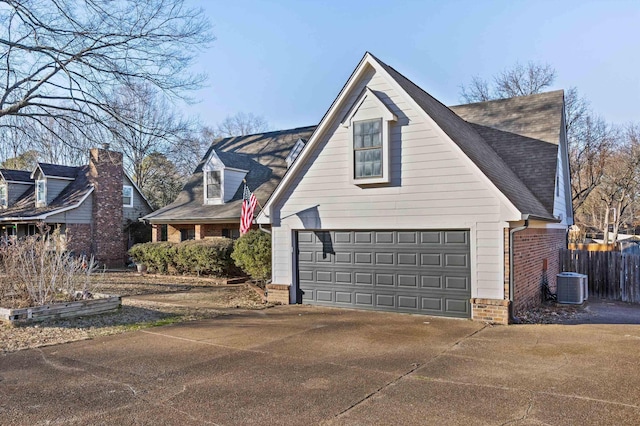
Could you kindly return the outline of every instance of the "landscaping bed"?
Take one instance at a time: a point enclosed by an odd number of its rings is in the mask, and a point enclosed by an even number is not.
[[[91,277],[96,292],[122,295],[122,306],[117,312],[83,317],[51,320],[46,320],[36,324],[21,326],[12,326],[8,324],[0,324],[0,353],[51,345],[137,330],[143,328],[217,317],[226,313],[230,308],[251,309],[262,309],[268,305],[263,304],[260,295],[248,285],[226,285],[227,280],[192,277],[142,275],[132,272],[109,272]],[[145,297],[145,295],[168,295],[172,293],[181,296],[178,301],[174,303],[176,299]],[[189,303],[188,298],[192,298],[195,303]]]

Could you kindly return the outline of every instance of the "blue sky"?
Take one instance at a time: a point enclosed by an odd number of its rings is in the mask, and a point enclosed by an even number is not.
[[[517,62],[537,61],[548,63],[556,69],[557,77],[553,89],[575,87],[589,100],[594,111],[612,123],[640,122],[640,0],[626,1],[349,1],[256,1],[206,1],[188,0],[189,4],[202,7],[212,23],[216,39],[194,65],[194,70],[209,74],[208,86],[194,94],[200,103],[185,108],[185,114],[199,117],[202,123],[212,125],[240,111],[260,115],[267,119],[272,129],[281,129],[318,123],[365,52],[370,51],[447,105],[460,104],[460,85],[468,83],[475,74],[486,79]]]

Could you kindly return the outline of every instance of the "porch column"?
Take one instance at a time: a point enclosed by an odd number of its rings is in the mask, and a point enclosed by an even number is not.
[[[195,240],[201,240],[205,238],[205,226],[200,224],[196,224],[195,227]]]
[[[157,242],[161,241],[162,237],[161,236],[161,225],[157,224],[153,224],[152,227],[152,242]]]

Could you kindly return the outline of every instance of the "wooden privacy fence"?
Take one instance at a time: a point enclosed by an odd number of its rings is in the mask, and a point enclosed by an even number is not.
[[[575,272],[588,275],[589,297],[603,298],[635,303],[640,303],[640,255],[608,251],[610,252],[586,251],[562,249],[560,253],[560,272]]]

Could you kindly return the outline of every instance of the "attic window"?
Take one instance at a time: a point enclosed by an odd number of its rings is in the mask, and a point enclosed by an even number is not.
[[[7,184],[0,184],[0,208],[6,208],[8,205]]]
[[[351,183],[359,186],[370,185],[387,184],[391,182],[390,153],[390,134],[392,123],[397,121],[397,117],[374,91],[366,87],[353,104],[349,112],[342,121],[342,125],[349,129],[350,137],[349,162]]]
[[[206,172],[206,183],[205,181],[206,189],[206,198],[209,200],[220,200],[222,197],[221,172],[220,169]]]
[[[123,206],[126,207],[133,207],[133,188],[132,186],[124,185],[123,188]]]
[[[382,153],[383,149],[382,136],[382,119],[369,120],[354,122],[353,127],[354,157],[354,179],[377,177],[383,177],[382,168],[383,162]]]
[[[46,181],[44,180],[37,180],[36,183],[36,204],[41,205],[46,205]]]

